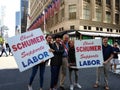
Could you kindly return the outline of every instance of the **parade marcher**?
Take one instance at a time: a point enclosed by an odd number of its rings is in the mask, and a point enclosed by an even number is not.
[[[109,45],[108,44],[108,38],[107,37],[103,37],[102,42],[103,42],[102,47],[103,57],[104,63],[103,61],[103,66],[102,67],[98,67],[96,73],[96,82],[94,86],[94,88],[98,88],[100,84],[100,76],[103,71],[104,75],[105,87],[105,90],[109,90],[108,79],[108,72],[110,65],[110,61],[113,57],[113,48]]]
[[[44,61],[39,64],[34,66],[32,69],[32,71],[30,79],[28,86],[28,90],[33,90],[32,87],[32,83],[38,70],[39,67],[39,71],[40,83],[40,90],[44,90],[41,88],[43,88],[44,76],[45,68],[47,59],[44,63]],[[51,35],[47,35],[46,38],[46,40],[49,46],[51,47],[51,43],[52,37]]]
[[[13,55],[11,51],[11,49],[8,43],[8,47],[9,55]]]
[[[61,63],[62,65],[62,56],[64,52],[64,47],[63,47],[61,43],[60,45],[61,40],[59,35],[56,35],[55,37],[55,41],[52,46],[51,51],[52,53],[53,51],[54,57],[51,58],[51,63],[50,61],[51,69],[51,77],[50,90],[57,90],[57,86],[59,74]]]
[[[70,40],[72,41],[69,41],[69,47],[68,56],[68,60],[69,66],[68,64],[69,68],[69,72],[70,86],[70,90],[73,90],[74,89],[74,85],[78,87],[79,88],[81,88],[81,85],[79,85],[78,80],[78,68],[76,68],[76,61],[75,52],[74,41]],[[73,83],[72,76],[72,71],[74,71],[75,75],[75,83]]]
[[[62,65],[60,71],[60,87],[63,88],[64,88],[64,83],[66,76],[66,74],[68,66],[68,55],[69,43],[68,45],[69,39],[69,35],[65,34],[64,36],[63,34],[63,38],[62,45],[63,45],[65,50],[64,51],[62,58]]]
[[[39,67],[39,71],[40,83],[40,90],[42,90],[43,86],[44,77],[45,67],[45,62],[43,62],[39,64],[34,66],[32,69],[32,71],[30,79],[28,86],[28,90],[34,90],[32,88],[32,84],[36,74],[38,70]]]
[[[6,51],[6,43],[4,41],[2,44],[2,50],[0,56],[0,58],[3,54],[4,53],[5,53],[7,58],[8,55]]]
[[[118,63],[119,63],[118,56],[118,54],[120,51],[118,47],[118,44],[116,42],[113,47],[113,51],[114,55],[113,59],[111,61],[111,71],[116,72],[116,68]],[[112,67],[112,66],[114,66],[113,70]]]

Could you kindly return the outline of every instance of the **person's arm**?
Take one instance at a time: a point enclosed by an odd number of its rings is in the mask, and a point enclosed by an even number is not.
[[[106,64],[113,58],[114,54],[111,54],[109,58],[105,61],[104,60],[103,64]]]

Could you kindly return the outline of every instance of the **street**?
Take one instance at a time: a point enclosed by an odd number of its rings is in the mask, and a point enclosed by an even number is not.
[[[13,56],[3,57],[5,56],[1,57],[0,58],[0,90],[28,90],[27,87],[27,86],[29,79],[31,71],[31,69],[28,70],[23,72],[19,72],[18,68],[14,59]],[[96,89],[97,88],[93,88],[93,86],[95,82],[95,77],[96,69],[94,68],[91,68],[87,69],[80,69],[79,72],[79,83],[81,84],[82,88],[81,90],[99,90],[104,90],[104,86],[103,77],[101,80],[102,83],[100,87]],[[110,72],[109,73],[109,82],[110,90],[119,90],[120,88],[120,83],[119,85],[120,79],[120,73],[119,75],[120,68],[117,69],[118,74]],[[50,67],[48,66],[46,66],[45,76],[44,79],[45,77],[44,83],[43,90],[49,90],[50,82]],[[33,84],[33,90],[39,90],[39,79],[38,74],[37,72],[37,76],[36,76],[34,81]],[[65,90],[69,90],[69,81],[68,74],[67,72],[67,77],[65,83]],[[74,90],[80,90],[80,89],[75,88]],[[59,86],[59,83],[58,84]]]

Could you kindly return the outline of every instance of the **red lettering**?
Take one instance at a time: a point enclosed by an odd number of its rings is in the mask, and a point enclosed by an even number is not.
[[[17,44],[12,46],[13,50],[15,51],[20,50],[27,47],[38,43],[44,40],[45,40],[43,35],[36,37],[22,42],[21,43],[17,43]],[[31,36],[28,36],[24,37],[26,36],[21,36],[21,40],[29,38],[33,36],[31,33]]]
[[[21,43],[18,43],[17,46],[18,49],[22,49],[22,47]]]
[[[17,49],[16,45],[12,45],[12,47],[13,51],[17,51]]]

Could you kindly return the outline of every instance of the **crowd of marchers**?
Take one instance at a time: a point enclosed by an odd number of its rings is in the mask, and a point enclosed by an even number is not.
[[[40,87],[39,90],[43,90],[44,77],[46,64],[50,59],[50,67],[51,77],[49,90],[58,90],[56,89],[61,88],[61,90],[65,90],[65,85],[64,85],[67,72],[68,69],[69,71],[69,78],[70,90],[74,90],[74,86],[80,89],[83,87],[79,84],[78,80],[79,78],[78,72],[79,70],[76,66],[75,48],[74,44],[74,40],[70,40],[69,37],[69,35],[65,34],[64,34],[61,40],[61,36],[57,35],[56,35],[53,39],[51,35],[46,35],[46,39],[48,46],[49,44],[50,50],[48,50],[54,54],[54,57],[52,57],[52,58],[32,67],[31,75],[28,84],[28,90],[35,90],[32,88],[32,84],[36,74],[39,68],[40,85],[39,83]],[[100,77],[103,72],[104,76],[104,78],[103,76],[105,82],[104,84],[104,88],[105,90],[109,90],[108,75],[109,67],[111,66],[111,68],[110,69],[114,71],[115,73],[118,61],[118,57],[119,49],[117,43],[116,43],[112,46],[108,44],[108,37],[103,37],[102,40],[102,46],[103,60],[103,66],[101,67],[97,67],[96,72],[96,81],[94,85],[93,86],[94,88],[98,88],[101,84],[100,83]],[[73,80],[72,73],[73,72],[75,76],[75,80]],[[58,85],[58,81],[60,81],[60,85]],[[114,69],[113,67],[114,65]],[[73,82],[74,81],[76,82]]]

